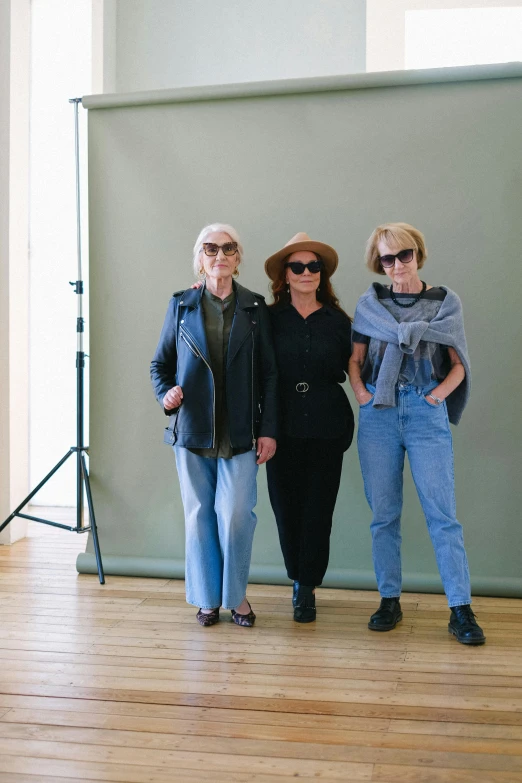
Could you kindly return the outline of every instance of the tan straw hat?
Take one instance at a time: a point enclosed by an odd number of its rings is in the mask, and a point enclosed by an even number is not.
[[[272,280],[276,279],[280,265],[284,259],[294,252],[302,250],[307,250],[316,253],[323,261],[327,275],[330,276],[335,272],[338,264],[338,255],[334,248],[321,242],[311,240],[309,236],[303,232],[299,232],[287,242],[283,248],[268,258],[265,263],[265,269],[266,273]]]

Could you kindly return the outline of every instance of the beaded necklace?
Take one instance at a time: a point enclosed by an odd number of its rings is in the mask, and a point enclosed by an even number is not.
[[[422,297],[426,291],[427,285],[423,280],[422,282],[422,290],[418,294],[414,295],[413,301],[406,303],[402,303],[397,299],[393,290],[393,285],[390,286],[390,294],[392,299],[394,303],[400,307],[405,308],[409,308],[414,306]]]

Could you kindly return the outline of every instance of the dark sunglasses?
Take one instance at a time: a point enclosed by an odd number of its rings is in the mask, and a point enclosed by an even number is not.
[[[379,260],[382,266],[386,268],[392,267],[395,263],[395,259],[398,259],[401,263],[406,264],[411,262],[413,258],[414,249],[405,249],[394,255],[390,254],[379,256]]]
[[[204,251],[207,256],[217,256],[220,248],[222,249],[225,256],[233,256],[237,251],[239,245],[235,242],[229,242],[222,245],[218,245],[214,243],[203,243],[203,247]]]
[[[303,274],[306,268],[311,273],[315,274],[319,272],[323,269],[323,262],[320,260],[315,260],[306,264],[301,262],[289,262],[285,263],[285,268],[289,267],[294,274],[299,275]]]

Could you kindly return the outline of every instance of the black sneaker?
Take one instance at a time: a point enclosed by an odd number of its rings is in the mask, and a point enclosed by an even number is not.
[[[372,615],[368,624],[368,629],[376,631],[388,631],[395,628],[396,624],[402,620],[403,616],[400,604],[400,600],[397,596],[390,598],[382,598],[380,606],[377,612]]]
[[[314,587],[298,584],[297,595],[296,594],[294,613],[294,621],[301,623],[309,623],[316,620],[316,612]]]
[[[481,645],[485,643],[486,639],[482,630],[478,624],[470,604],[453,607],[451,607],[451,612],[450,621],[448,625],[448,631],[455,636],[460,643],[471,645]]]

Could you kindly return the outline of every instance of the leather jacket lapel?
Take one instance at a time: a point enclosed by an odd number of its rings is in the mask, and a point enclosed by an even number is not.
[[[258,304],[252,293],[235,282],[233,284],[236,295],[236,309],[229,339],[227,362],[228,366],[256,325]],[[210,358],[206,336],[203,312],[201,301],[204,288],[199,289],[188,289],[183,295],[180,305],[183,309],[181,317],[180,325],[191,337],[210,366]]]
[[[204,288],[198,289],[190,289],[184,293],[180,305],[182,308],[180,322],[180,328],[186,331],[193,340],[206,361],[210,366],[210,358],[206,336],[203,311],[201,301]]]

